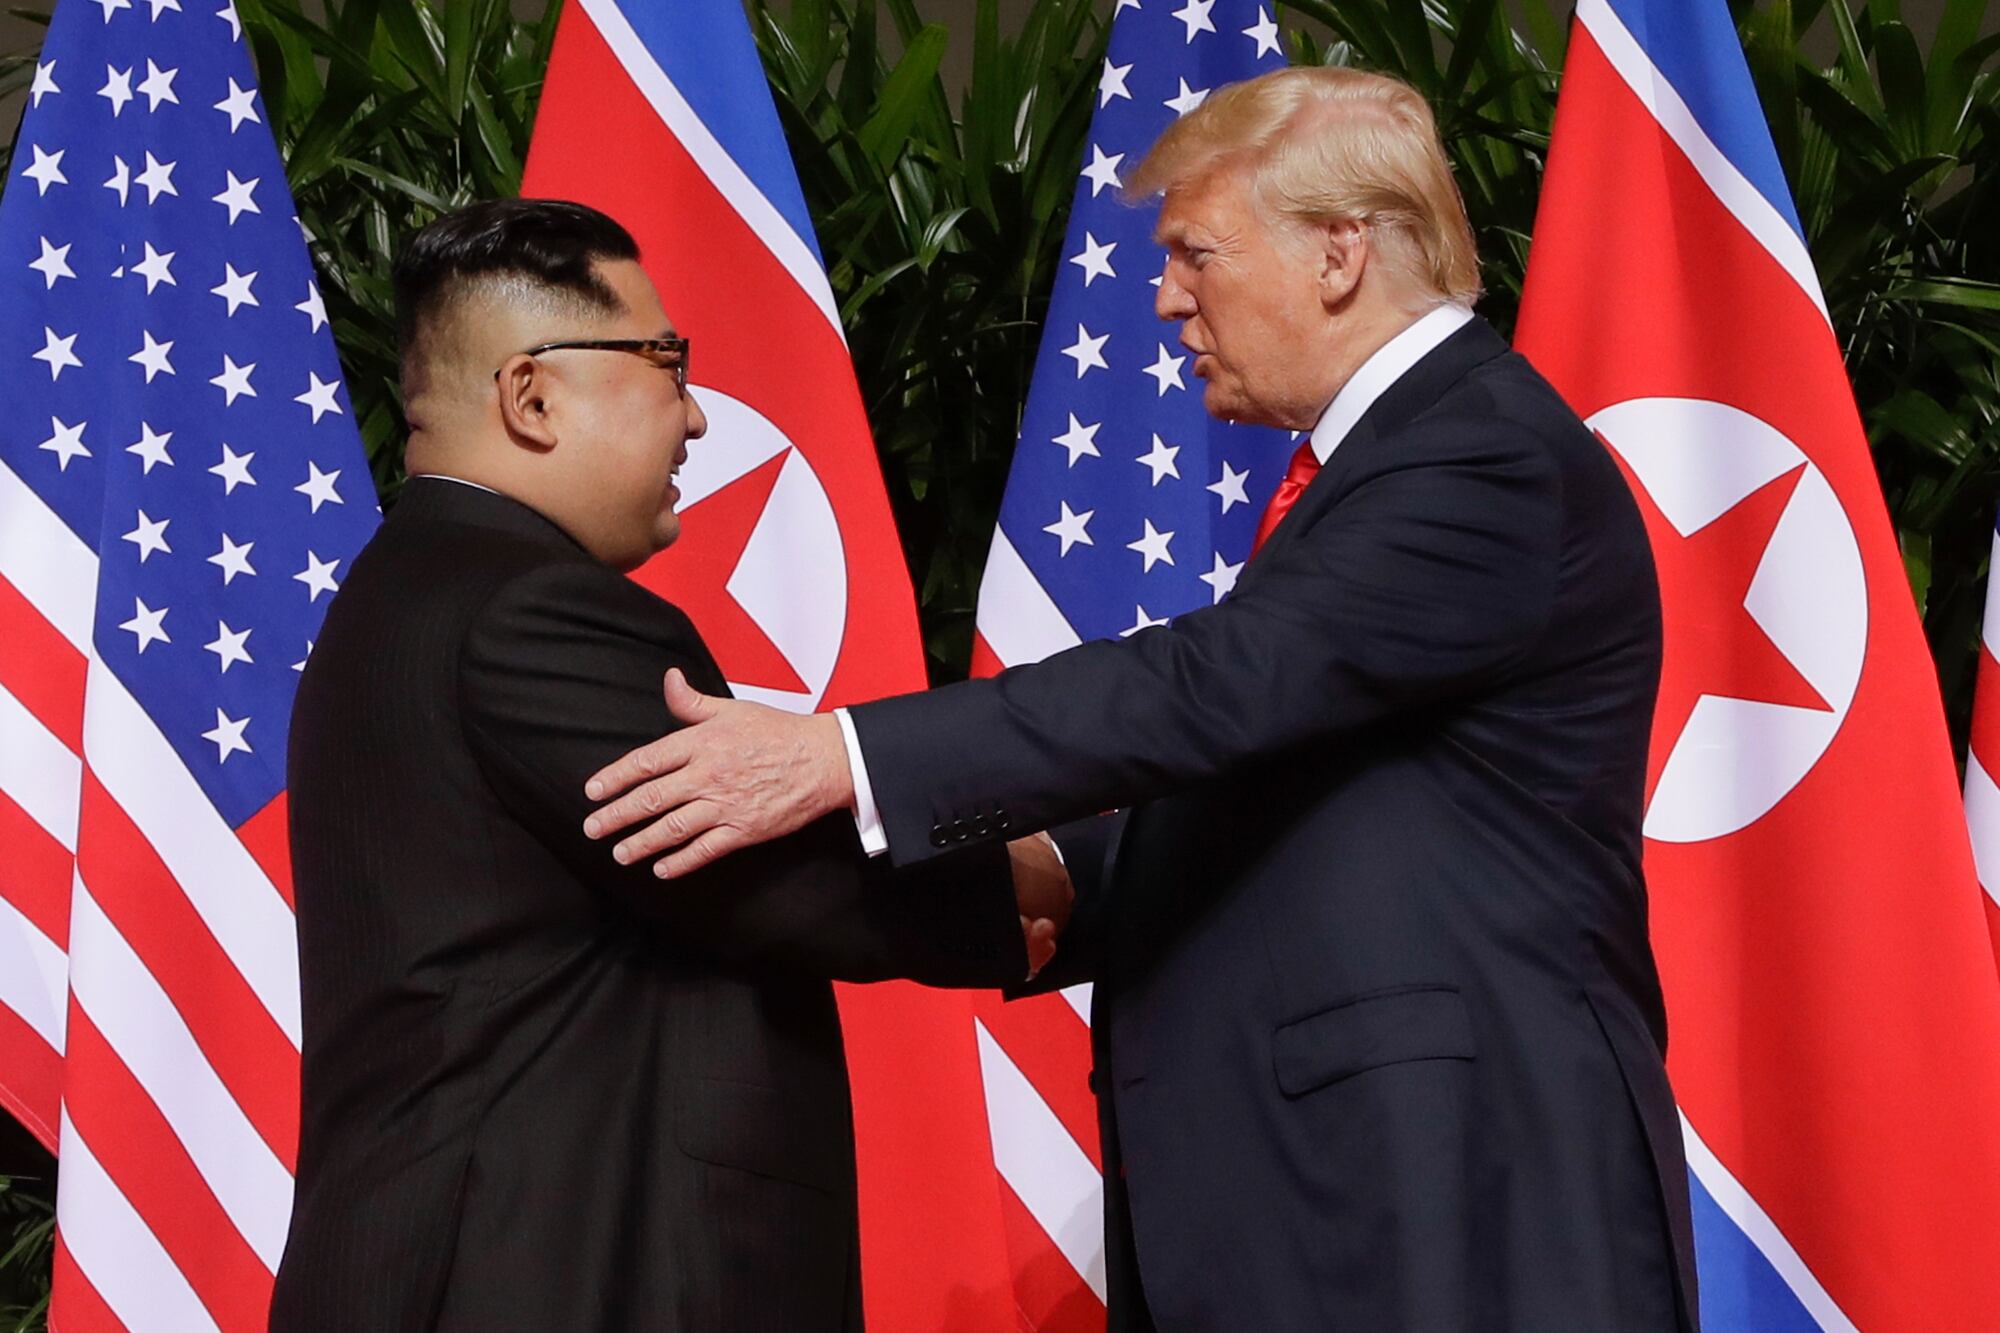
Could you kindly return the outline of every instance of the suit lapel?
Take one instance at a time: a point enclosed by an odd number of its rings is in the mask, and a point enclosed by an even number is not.
[[[1510,352],[1505,342],[1484,319],[1475,317],[1418,362],[1378,397],[1342,440],[1255,559],[1250,562],[1241,578],[1252,578],[1258,567],[1312,526],[1311,519],[1336,502],[1356,485],[1384,441],[1446,394],[1475,368]]]

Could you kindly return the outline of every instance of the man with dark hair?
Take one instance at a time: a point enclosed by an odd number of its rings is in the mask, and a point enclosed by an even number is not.
[[[621,576],[678,536],[673,475],[706,422],[685,381],[689,343],[670,326],[628,234],[608,217],[571,203],[522,200],[478,204],[442,218],[414,238],[396,266],[411,482],[337,595],[301,683],[291,736],[290,789],[304,1023],[302,1124],[292,1234],[277,1279],[271,1326],[280,1333],[441,1330],[843,1330],[860,1326],[853,1150],[847,1083],[831,980],[908,976],[937,985],[1003,985],[1030,970],[1010,868],[1038,851],[992,847],[913,876],[884,872],[862,857],[851,819],[819,822],[672,894],[583,837],[585,776],[671,723],[657,685],[669,666],[719,692],[724,679],[685,615]]]

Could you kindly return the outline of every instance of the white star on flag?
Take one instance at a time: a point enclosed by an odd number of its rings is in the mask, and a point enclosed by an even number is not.
[[[172,81],[178,73],[178,69],[160,70],[152,60],[147,59],[147,77],[136,90],[149,99],[149,112],[156,112],[163,101],[178,104],[178,97],[172,90]]]
[[[1095,144],[1091,144],[1092,159],[1080,174],[1091,181],[1093,199],[1104,188],[1119,188],[1123,183],[1116,170],[1117,166],[1123,160],[1124,154],[1107,155]]]
[[[1252,38],[1256,44],[1256,57],[1260,57],[1267,52],[1274,54],[1280,54],[1279,29],[1267,10],[1260,5],[1258,22],[1251,27],[1242,30],[1242,35]]]
[[[61,92],[53,77],[57,61],[52,60],[44,64],[38,62],[30,91],[31,107],[39,107],[42,95]]]
[[[309,476],[306,482],[293,488],[298,493],[305,495],[310,499],[312,512],[316,514],[323,503],[341,504],[345,502],[335,489],[335,482],[340,474],[338,470],[325,474],[313,463],[308,461]]]
[[[1087,510],[1079,514],[1072,511],[1067,501],[1060,502],[1061,516],[1057,522],[1046,527],[1042,530],[1058,537],[1061,542],[1060,556],[1066,556],[1075,544],[1095,545],[1085,527],[1096,511]]]
[[[115,11],[131,8],[131,0],[92,0],[101,6],[104,12],[104,20],[108,25]]]
[[[1145,534],[1126,548],[1140,554],[1144,561],[1144,572],[1150,572],[1156,563],[1175,564],[1168,546],[1175,533],[1171,531],[1163,532],[1156,530],[1150,518],[1144,520]]]
[[[245,646],[251,630],[232,631],[225,622],[218,620],[218,634],[215,640],[204,646],[206,651],[214,652],[219,660],[219,670],[223,675],[237,662],[254,663]]]
[[[1178,78],[1179,91],[1178,96],[1165,100],[1164,105],[1176,112],[1178,116],[1184,116],[1201,105],[1208,94],[1209,89],[1191,89],[1184,78]]]
[[[214,105],[213,109],[227,114],[230,119],[230,130],[232,135],[245,120],[257,123],[263,123],[254,106],[255,88],[240,88],[233,77],[228,77],[229,95]]]
[[[321,296],[315,284],[309,284],[307,298],[292,308],[308,314],[311,321],[313,331],[317,332],[321,326],[328,321]]]
[[[242,212],[261,213],[260,209],[250,194],[258,184],[260,177],[240,181],[232,171],[225,171],[227,183],[225,190],[213,197],[213,202],[224,205],[229,211],[228,222],[233,225]]]
[[[176,373],[168,359],[168,354],[174,345],[174,341],[157,342],[149,330],[142,330],[143,346],[126,359],[144,367],[146,383],[150,384],[155,376],[161,373],[172,374]]]
[[[339,381],[321,381],[315,373],[309,371],[309,388],[292,400],[310,407],[312,414],[312,423],[317,424],[323,414],[330,412],[336,414],[344,415],[343,410],[334,399],[339,386]]]
[[[114,120],[121,112],[123,108],[134,96],[131,86],[132,69],[118,70],[107,64],[106,69],[107,78],[104,86],[98,90],[98,95],[106,98],[111,103]]]
[[[255,480],[249,471],[249,464],[255,456],[254,452],[237,455],[227,443],[222,443],[222,462],[207,470],[222,479],[225,485],[225,495],[232,494],[237,485],[256,485]]]
[[[161,193],[178,197],[178,189],[172,184],[171,175],[178,162],[159,162],[149,150],[145,152],[145,169],[134,178],[136,183],[146,188],[148,195],[147,202],[149,206],[156,202]]]
[[[233,316],[241,305],[256,306],[260,304],[252,292],[251,285],[257,276],[257,272],[239,273],[226,261],[224,282],[210,290],[212,294],[222,298],[227,302],[226,315]]]
[[[129,188],[131,181],[129,166],[122,157],[114,155],[114,172],[111,178],[104,182],[104,188],[111,189],[118,194],[121,208],[129,202]]]
[[[1145,368],[1143,373],[1153,376],[1157,382],[1159,396],[1164,396],[1169,388],[1186,389],[1180,369],[1186,360],[1185,356],[1170,356],[1163,343],[1159,345],[1158,358],[1154,364]]]
[[[1142,605],[1135,607],[1136,619],[1132,626],[1119,632],[1121,638],[1128,638],[1144,629],[1152,627],[1165,627],[1168,623],[1168,619],[1151,617]]]
[[[215,16],[227,22],[232,31],[232,40],[241,41],[241,30],[240,19],[236,11],[232,0],[226,0],[222,7],[217,11]]]
[[[175,252],[157,253],[149,240],[144,243],[145,256],[143,260],[131,266],[132,271],[145,277],[147,293],[151,294],[155,287],[162,282],[172,285],[178,285],[169,268]]]
[[[238,366],[228,355],[224,354],[222,371],[208,382],[224,390],[225,396],[225,406],[233,404],[238,396],[257,396],[250,382],[250,374],[255,368],[256,362]]]
[[[81,421],[73,426],[66,425],[58,418],[51,416],[52,435],[38,447],[56,454],[60,472],[66,472],[69,462],[78,457],[92,457],[91,452],[82,442],[82,433],[88,423]]]
[[[221,549],[214,555],[207,558],[207,562],[216,565],[221,569],[224,585],[228,586],[238,574],[253,576],[257,573],[248,559],[255,542],[235,543],[225,532],[221,536]]]
[[[297,581],[304,583],[310,591],[310,600],[316,602],[321,592],[338,592],[338,585],[332,576],[339,561],[321,561],[314,552],[308,551],[308,568],[292,576]]]
[[[52,154],[47,153],[37,144],[30,144],[32,158],[31,165],[21,171],[23,176],[36,182],[39,195],[44,195],[51,184],[68,184],[67,176],[60,170],[60,162],[67,150],[58,150]]]
[[[1218,551],[1214,556],[1214,565],[1211,571],[1197,576],[1201,581],[1210,585],[1213,591],[1214,602],[1219,603],[1234,587],[1245,562],[1227,563]]]
[[[76,275],[66,260],[73,244],[68,244],[58,247],[52,245],[46,237],[39,237],[41,253],[37,259],[30,261],[28,267],[44,275],[47,289],[53,289],[57,280],[65,277],[74,279]]]
[[[1095,436],[1102,423],[1081,424],[1072,412],[1068,417],[1068,427],[1063,433],[1053,437],[1052,442],[1064,448],[1068,453],[1068,466],[1073,467],[1082,456],[1101,456],[1095,441]]]
[[[1116,247],[1117,241],[1099,245],[1087,231],[1085,237],[1085,249],[1079,254],[1070,258],[1068,262],[1078,265],[1083,269],[1086,289],[1097,277],[1116,277],[1109,260],[1112,252]]]
[[[296,672],[302,672],[311,656],[315,641],[309,639],[306,644],[305,656],[299,661],[293,664],[291,669]]]
[[[1248,469],[1237,473],[1225,459],[1221,462],[1222,474],[1217,482],[1209,484],[1205,489],[1217,495],[1221,499],[1222,513],[1227,514],[1235,504],[1249,504],[1245,486],[1249,474]]]
[[[143,654],[152,642],[171,642],[171,638],[164,629],[163,620],[169,609],[164,607],[156,610],[147,607],[142,600],[135,598],[135,612],[132,618],[120,624],[118,628],[135,634],[137,641],[136,651]]]
[[[137,526],[130,532],[123,535],[123,540],[131,542],[138,548],[138,560],[143,565],[153,552],[171,553],[171,549],[164,537],[164,533],[171,519],[150,520],[144,510],[140,508],[137,512]]]
[[[169,10],[180,12],[181,6],[178,0],[147,0],[152,11],[151,18],[156,23],[162,12]]]
[[[1191,44],[1197,34],[1202,31],[1217,32],[1210,14],[1216,0],[1186,0],[1181,9],[1174,12],[1174,17],[1186,26],[1186,42]]]
[[[1152,471],[1151,485],[1156,486],[1167,476],[1180,477],[1176,461],[1180,446],[1168,446],[1156,432],[1151,435],[1152,449],[1134,460]]]
[[[1113,66],[1107,59],[1099,84],[1100,109],[1115,98],[1125,98],[1129,100],[1131,95],[1124,81],[1134,66],[1129,63],[1122,66]]]
[[[1110,334],[1091,336],[1083,325],[1079,324],[1077,328],[1077,341],[1068,348],[1063,349],[1063,353],[1073,358],[1077,366],[1077,378],[1081,379],[1088,370],[1094,367],[1108,369],[1108,365],[1103,356],[1102,350]]]
[[[216,711],[217,722],[215,728],[202,734],[202,738],[216,744],[218,748],[218,762],[224,762],[235,752],[252,753],[251,746],[244,740],[243,733],[250,718],[232,719],[219,707]]]
[[[45,325],[45,347],[32,355],[32,359],[41,360],[48,364],[52,381],[58,380],[62,370],[68,367],[79,367],[83,364],[74,352],[73,347],[79,335],[73,334],[61,338]]]
[[[256,577],[256,570],[250,567],[250,550],[257,542],[232,542],[227,531],[222,536],[222,549],[208,557],[208,561],[222,570],[222,586],[227,587],[238,574],[251,574]]]
[[[148,423],[142,422],[142,436],[140,440],[128,446],[126,451],[141,458],[143,462],[142,475],[149,475],[155,465],[172,465],[173,461],[166,450],[173,432],[156,432]]]

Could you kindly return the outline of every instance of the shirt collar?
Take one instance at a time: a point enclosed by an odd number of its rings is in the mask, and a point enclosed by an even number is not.
[[[445,474],[431,473],[424,474],[413,474],[411,476],[450,482],[496,495],[502,494],[490,487],[474,482]]]
[[[1313,451],[1322,466],[1376,400],[1427,355],[1474,317],[1470,307],[1448,302],[1431,309],[1380,347],[1358,368],[1330,402],[1310,434]]]

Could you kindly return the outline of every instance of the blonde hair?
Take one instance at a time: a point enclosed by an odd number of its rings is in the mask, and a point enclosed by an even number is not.
[[[1124,185],[1127,198],[1145,199],[1185,185],[1235,162],[1249,163],[1258,200],[1281,217],[1310,224],[1352,219],[1368,227],[1376,250],[1436,299],[1470,303],[1482,290],[1471,229],[1430,109],[1416,89],[1394,77],[1347,68],[1303,66],[1283,69],[1219,89],[1163,133]]]

